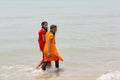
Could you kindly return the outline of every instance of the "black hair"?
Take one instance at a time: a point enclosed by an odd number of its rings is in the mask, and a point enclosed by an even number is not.
[[[45,21],[43,21],[41,24],[42,28],[44,28],[44,24],[49,22]]]
[[[54,28],[57,28],[57,25],[51,25],[50,28],[50,30]]]
[[[50,28],[51,31],[53,28],[57,28],[57,25],[51,25]],[[53,33],[54,35],[55,37],[55,33]]]
[[[45,29],[44,26],[45,23],[49,23],[47,21],[43,21],[41,24],[42,28],[46,30],[47,33],[48,29]]]

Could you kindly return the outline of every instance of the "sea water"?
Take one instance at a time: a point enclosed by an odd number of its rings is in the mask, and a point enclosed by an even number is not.
[[[58,0],[4,0],[0,0],[0,80],[120,80],[120,23],[120,0]],[[36,65],[39,63],[42,58],[41,51],[40,53],[38,42],[38,32],[41,27],[41,21],[48,21],[49,25],[54,24],[58,25],[58,30],[56,34],[56,45],[58,49],[59,53],[63,58],[65,62],[60,62],[60,70],[57,72],[54,66],[54,61],[52,64],[52,68],[47,70],[47,74],[44,75],[35,70]]]

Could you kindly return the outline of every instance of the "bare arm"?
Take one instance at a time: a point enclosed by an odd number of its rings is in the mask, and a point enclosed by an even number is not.
[[[45,43],[45,35],[42,35],[42,39]]]
[[[45,35],[42,35],[42,40],[45,41]],[[38,38],[38,43],[40,40],[40,38]]]

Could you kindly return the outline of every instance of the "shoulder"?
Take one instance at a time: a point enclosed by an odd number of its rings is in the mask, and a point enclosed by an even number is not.
[[[45,29],[42,29],[42,32],[45,33],[46,33]]]
[[[46,37],[53,38],[54,36],[52,33],[48,32],[46,32]]]
[[[42,29],[38,32],[44,34],[47,32],[43,29]]]
[[[54,36],[53,34],[49,32],[50,39],[51,38],[55,37]]]

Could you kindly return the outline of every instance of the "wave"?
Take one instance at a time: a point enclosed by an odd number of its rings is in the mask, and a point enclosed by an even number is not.
[[[35,69],[31,66],[27,65],[19,65],[9,66],[4,65],[0,66],[0,80],[20,80],[20,79],[24,80],[29,79],[27,80],[31,80],[35,77],[31,74]]]
[[[113,71],[115,72],[111,72],[104,74],[97,79],[98,80],[120,80],[120,71]]]
[[[37,70],[32,66],[28,65],[15,65],[9,66],[4,65],[0,66],[0,80],[33,80],[37,78],[37,79],[41,78],[45,79],[43,78],[52,78],[53,75],[57,73],[58,74],[59,74],[56,69],[57,68],[50,68],[48,69],[47,67],[47,71],[43,72],[42,73],[41,69]],[[59,72],[60,72],[63,70],[60,68]]]

